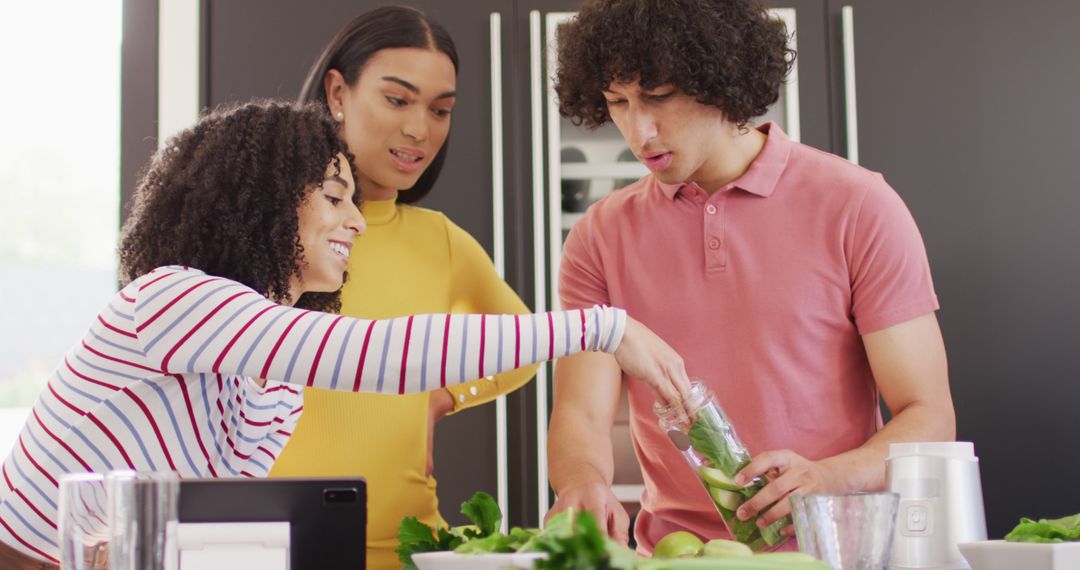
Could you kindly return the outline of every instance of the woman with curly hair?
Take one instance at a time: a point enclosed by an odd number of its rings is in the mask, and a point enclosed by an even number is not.
[[[3,463],[0,490],[0,568],[38,568],[57,563],[57,480],[65,473],[123,469],[176,471],[183,477],[265,477],[288,441],[303,410],[303,386],[399,395],[432,390],[583,350],[603,350],[615,354],[625,366],[648,377],[662,399],[675,400],[688,384],[680,359],[664,343],[618,309],[607,307],[532,315],[420,315],[382,320],[363,320],[326,313],[337,309],[353,240],[365,230],[348,153],[335,124],[320,107],[261,102],[210,113],[159,151],[137,188],[134,208],[123,230],[120,251],[123,286],[50,376],[13,450]],[[399,428],[386,421],[382,434]]]
[[[793,58],[784,24],[771,18],[758,0],[591,0],[559,31],[556,87],[561,115],[590,128],[612,121],[650,174],[596,203],[574,227],[565,243],[559,288],[564,308],[609,304],[625,307],[671,342],[693,370],[708,371],[703,382],[719,398],[754,458],[735,478],[741,483],[769,473],[772,482],[739,508],[730,531],[759,549],[781,541],[773,526],[791,511],[786,494],[881,489],[889,442],[949,440],[956,434],[944,349],[934,311],[938,308],[924,247],[911,215],[882,177],[835,156],[792,142],[776,124],[751,125],[776,99]],[[620,539],[626,540],[628,519],[610,489],[613,460],[608,438],[619,395],[620,367],[605,354],[580,354],[559,362],[549,441],[550,480],[559,498],[552,512],[572,507],[590,510]],[[709,537],[730,536],[708,496],[657,423],[648,391],[633,383],[629,387],[631,429],[646,488],[634,530],[640,552],[649,553],[659,538],[678,529]],[[882,427],[879,394],[891,410],[892,420]]]
[[[458,55],[452,38],[438,22],[418,10],[404,7],[384,7],[361,14],[344,25],[330,41],[310,69],[300,95],[301,101],[320,104],[339,125],[339,134],[353,153],[368,229],[350,255],[350,279],[342,290],[342,314],[367,318],[388,318],[420,312],[468,312],[529,313],[529,309],[497,272],[490,257],[476,239],[442,213],[417,204],[434,189],[446,159],[457,90]],[[485,379],[392,399],[375,394],[307,390],[304,416],[270,476],[293,476],[362,474],[383,492],[369,496],[368,568],[401,567],[395,551],[400,520],[412,515],[430,525],[442,524],[433,474],[433,434],[436,423],[447,414],[484,404],[527,383],[536,369],[530,366]],[[379,431],[378,422],[392,419],[399,427],[391,435]],[[332,438],[339,453],[325,454],[325,442]],[[450,186],[439,191],[458,191]]]

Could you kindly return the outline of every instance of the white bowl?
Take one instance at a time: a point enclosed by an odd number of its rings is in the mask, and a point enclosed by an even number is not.
[[[439,551],[414,554],[412,560],[419,570],[507,570],[532,569],[535,560],[546,557],[545,553],[497,553],[475,554],[461,554],[448,551]]]
[[[1080,542],[1050,543],[1046,544],[1036,543],[1009,542],[1002,540],[991,540],[968,543],[961,543],[957,545],[961,553],[974,570],[1074,570],[1080,568]]]

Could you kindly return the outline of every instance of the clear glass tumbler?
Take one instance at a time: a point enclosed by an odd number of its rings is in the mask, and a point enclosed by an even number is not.
[[[874,493],[810,494],[792,499],[797,537],[800,549],[831,565],[836,570],[886,570],[889,566],[899,499],[899,494],[891,492]]]
[[[110,535],[108,523],[108,498],[104,475],[95,473],[64,474],[59,480],[58,515],[61,561],[64,570],[105,570],[108,566]]]
[[[112,535],[109,570],[163,570],[174,567],[177,559],[176,529],[178,517],[179,476],[173,472],[136,473],[132,471],[110,472],[106,478],[109,495],[109,521]]]

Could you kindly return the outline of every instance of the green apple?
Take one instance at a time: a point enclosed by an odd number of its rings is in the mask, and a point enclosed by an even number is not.
[[[718,488],[730,491],[737,491],[742,490],[743,486],[736,484],[732,478],[727,476],[724,472],[716,468],[708,466],[702,466],[699,470],[700,475],[707,485]]]
[[[720,488],[709,486],[708,491],[711,497],[716,504],[731,511],[735,511],[741,503],[742,498],[738,493]]]
[[[691,533],[686,531],[676,531],[666,535],[657,542],[654,548],[653,556],[657,558],[674,558],[695,557],[699,556],[704,544],[698,537]]]
[[[749,546],[736,541],[720,539],[713,539],[704,544],[702,551],[702,557],[723,557],[750,556],[754,553]]]

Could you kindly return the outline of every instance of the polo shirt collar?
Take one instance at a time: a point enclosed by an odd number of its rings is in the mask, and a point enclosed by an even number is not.
[[[791,141],[779,126],[771,121],[755,128],[768,136],[763,149],[753,161],[745,173],[721,190],[736,188],[763,197],[769,197],[773,192],[789,158],[792,145]],[[654,181],[667,198],[674,200],[681,189],[689,187],[698,187],[694,182],[683,182],[666,184],[653,177]]]

